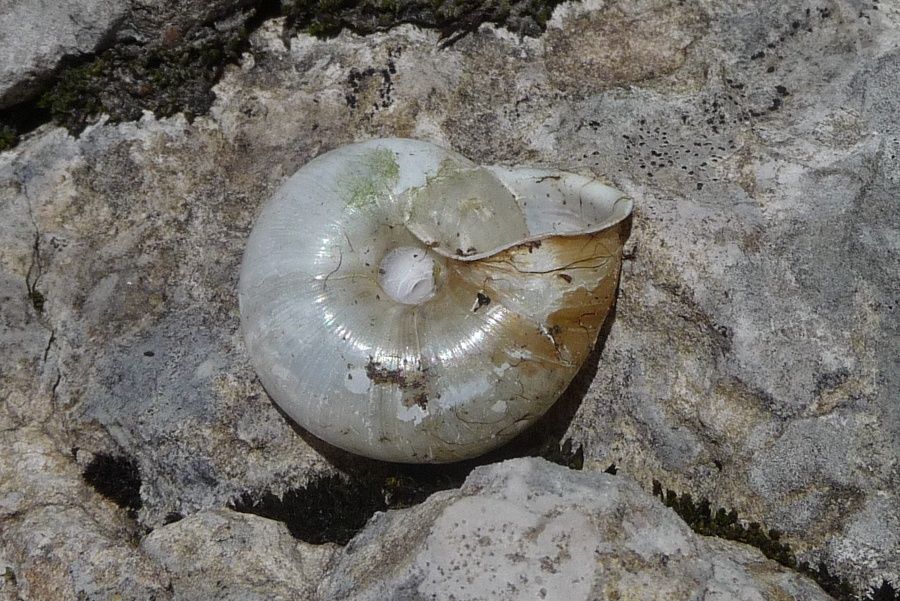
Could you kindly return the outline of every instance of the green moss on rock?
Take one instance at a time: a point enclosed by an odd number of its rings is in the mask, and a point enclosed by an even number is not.
[[[6,125],[0,124],[0,151],[8,149],[12,147],[17,143],[18,139],[17,133],[13,128]]]
[[[104,75],[109,68],[109,64],[102,58],[98,57],[87,63],[78,65],[62,70],[53,87],[40,96],[37,102],[39,108],[47,110],[55,122],[74,130],[79,130],[86,125],[87,118],[91,117],[103,108],[100,99],[103,88]]]
[[[0,150],[15,146],[20,134],[50,120],[77,133],[103,113],[114,122],[137,120],[145,110],[163,118],[183,111],[189,119],[208,112],[214,98],[211,89],[219,80],[227,64],[235,62],[246,47],[249,34],[266,19],[280,15],[286,17],[285,37],[304,31],[317,36],[332,36],[346,29],[362,34],[385,30],[404,22],[439,30],[446,45],[488,22],[503,25],[522,35],[536,35],[543,31],[554,7],[562,0],[276,0],[258,0],[249,6],[240,3],[231,15],[219,15],[216,21],[197,24],[184,32],[172,27],[160,40],[142,44],[119,43],[93,56],[81,58],[61,68],[55,78],[36,99],[17,107],[17,111],[41,116],[22,127],[0,116]]]
[[[295,0],[285,3],[284,12],[288,19],[288,32],[304,31],[319,36],[335,35],[345,28],[361,34],[385,30],[401,23],[409,23],[438,30],[448,42],[452,42],[484,23],[493,23],[506,26],[510,30],[523,35],[536,35],[544,30],[553,10],[560,0],[525,0],[521,1],[499,0],[474,1],[470,0]]]
[[[851,584],[846,580],[836,575],[830,574],[825,564],[821,562],[815,569],[806,562],[798,563],[795,554],[788,544],[781,542],[781,533],[773,529],[767,529],[757,522],[744,523],[740,520],[736,511],[719,508],[713,513],[710,502],[706,499],[694,500],[689,493],[678,494],[671,490],[663,488],[660,482],[654,480],[652,484],[654,496],[658,497],[666,506],[671,508],[698,534],[717,537],[750,545],[758,549],[767,557],[790,569],[796,570],[812,578],[825,591],[839,601],[854,601],[858,599]]]
[[[129,45],[115,46],[83,63],[64,68],[51,86],[38,98],[37,105],[48,111],[54,121],[77,133],[102,113],[107,114],[113,122],[139,119],[143,111],[150,111],[160,118],[180,112],[193,115],[206,113],[214,100],[211,89],[221,76],[226,64],[237,59],[248,34],[244,27],[235,27],[222,31],[210,25],[186,34],[175,47],[145,47]]]

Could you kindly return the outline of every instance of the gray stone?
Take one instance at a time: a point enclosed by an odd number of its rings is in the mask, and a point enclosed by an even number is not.
[[[251,0],[183,0],[176,3],[165,0],[130,0],[129,14],[117,36],[121,39],[138,42],[145,45],[171,47],[177,45],[185,35],[194,30],[213,23],[218,28],[229,28],[230,20],[238,13],[254,4]]]
[[[141,533],[134,522],[81,481],[78,464],[57,449],[58,442],[37,428],[28,426],[0,431],[0,502],[0,544],[1,592],[15,599],[39,599],[70,600],[83,599],[162,600],[169,599],[167,574],[134,546]]]
[[[76,141],[58,129],[32,140],[0,167],[1,195],[9,239],[2,261],[9,281],[10,308],[14,308],[4,340],[12,378],[0,383],[4,393],[19,401],[9,405],[16,423],[43,423],[49,419],[70,436],[70,446],[136,458],[144,482],[142,521],[156,527],[171,511],[187,515],[202,508],[219,507],[248,490],[281,490],[304,483],[314,473],[327,470],[326,463],[294,431],[255,382],[254,374],[242,353],[233,291],[243,238],[253,210],[246,197],[265,197],[266,177],[249,177],[236,187],[224,186],[219,155],[201,144],[168,165],[173,171],[161,177],[152,155],[134,154],[138,146],[188,142],[190,127],[181,118],[159,123],[148,119],[142,123],[89,130]],[[47,302],[41,314],[29,302],[27,281],[35,279]],[[181,188],[168,178],[184,169],[191,173]],[[200,232],[188,223],[199,217],[208,223]],[[97,183],[103,190],[99,195],[86,191]],[[80,375],[62,378],[60,371]],[[127,130],[135,137],[120,137]]]
[[[28,100],[42,91],[67,60],[76,63],[79,59],[117,44],[129,46],[127,57],[105,55],[105,64],[97,70],[112,70],[112,64],[178,48],[184,52],[214,37],[234,40],[244,35],[238,33],[255,10],[250,0],[182,0],[178,2],[163,0],[74,0],[66,2],[53,2],[46,0],[1,0],[0,5],[0,109]],[[136,92],[136,83],[132,82],[127,94],[145,95],[149,92]],[[114,94],[114,89],[94,89],[95,93]],[[110,72],[109,77],[117,84],[122,84]],[[120,70],[118,78],[128,78]],[[86,77],[82,72],[74,77]]]
[[[765,599],[830,600],[816,584],[765,559],[761,553],[746,546],[695,535],[680,518],[628,478],[600,473],[575,472],[540,459],[518,459],[475,469],[461,489],[439,493],[415,508],[378,514],[341,554],[319,590],[321,599],[438,601],[542,599],[564,601],[586,601],[590,599],[684,599],[759,600]]]
[[[329,544],[314,546],[299,542],[290,535],[283,524],[257,516],[238,513],[228,510],[200,511],[187,518],[154,531],[141,542],[144,551],[165,568],[172,580],[174,599],[206,601],[315,599],[316,589],[324,573],[325,568],[336,548]]]
[[[0,430],[39,429],[59,448],[129,455],[142,474],[140,525],[160,529],[167,514],[216,510],[241,493],[279,492],[335,470],[316,443],[293,428],[269,401],[248,364],[239,335],[235,285],[243,245],[257,209],[282,181],[310,158],[341,144],[378,136],[412,136],[448,145],[480,163],[534,163],[604,176],[636,198],[637,212],[616,313],[597,364],[586,366],[581,395],[573,395],[539,430],[569,436],[584,445],[587,471],[600,471],[612,463],[647,488],[652,479],[782,531],[801,559],[826,565],[859,587],[900,577],[900,405],[898,308],[900,261],[900,136],[898,92],[900,13],[888,2],[877,9],[846,0],[811,7],[799,2],[591,2],[561,6],[543,37],[525,40],[488,26],[442,50],[436,33],[405,26],[364,38],[346,33],[327,41],[299,35],[285,45],[276,20],[258,30],[242,63],[227,70],[211,113],[190,123],[180,117],[91,126],[78,139],[46,126],[0,157]],[[57,545],[76,545],[64,537],[65,524],[47,518],[44,525]],[[18,563],[15,540],[3,538],[2,561]],[[91,512],[94,496],[72,498],[71,504]],[[4,516],[3,531],[20,528],[18,514]]]
[[[109,38],[125,15],[129,5],[126,0],[69,0],[65,2],[50,0],[1,0],[0,5],[0,108],[4,108],[28,98],[56,69],[62,58],[93,52]]]

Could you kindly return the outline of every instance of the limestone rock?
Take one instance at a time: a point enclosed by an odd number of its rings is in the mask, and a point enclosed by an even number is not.
[[[409,26],[365,37],[345,33],[328,41],[300,35],[284,43],[278,19],[259,28],[242,63],[228,68],[210,114],[190,122],[180,117],[91,126],[77,138],[46,126],[0,157],[0,430],[37,428],[55,442],[43,452],[109,452],[133,457],[142,473],[140,527],[162,528],[166,514],[220,509],[238,494],[282,491],[335,470],[332,456],[288,422],[269,401],[250,368],[239,336],[235,286],[244,241],[257,209],[281,182],[309,159],[339,145],[376,136],[412,136],[450,146],[479,163],[531,163],[596,174],[634,195],[637,211],[615,317],[597,364],[586,367],[578,389],[538,431],[573,437],[584,446],[587,470],[599,471],[612,463],[648,489],[652,478],[781,531],[802,560],[826,565],[858,586],[900,578],[900,379],[899,315],[900,232],[900,94],[900,12],[888,2],[875,9],[851,0],[830,0],[816,7],[798,1],[590,2],[561,5],[543,37],[522,39],[490,26],[441,49],[438,34]],[[65,524],[47,518],[44,526],[66,550]],[[0,553],[0,561],[18,562],[15,548]],[[65,478],[79,480],[77,468],[65,468]]]
[[[461,489],[436,494],[415,508],[379,514],[347,547],[320,588],[321,599],[436,601],[543,599],[549,601],[586,601],[593,599],[685,600],[690,599],[752,600],[781,598],[813,601],[830,599],[811,580],[785,570],[750,547],[695,535],[680,518],[628,478],[599,473],[575,472],[540,459],[518,459],[475,469]]]
[[[142,549],[167,570],[171,578],[174,597],[181,600],[272,600],[313,599],[326,565],[335,549],[331,544],[313,546],[295,540],[281,523],[251,515],[225,510],[201,511],[187,518],[154,531],[141,542]]]
[[[162,600],[170,599],[167,574],[133,546],[141,533],[136,524],[110,502],[102,498],[81,480],[78,466],[72,458],[59,451],[54,440],[37,428],[25,427],[0,433],[0,512],[0,569],[4,570],[0,592],[10,592],[10,598],[69,600],[83,599]]]
[[[114,29],[126,14],[128,2],[124,0],[74,0],[63,2],[48,0],[4,0],[0,5],[0,108],[4,108],[27,98],[54,72],[63,57],[93,52],[112,34]]]

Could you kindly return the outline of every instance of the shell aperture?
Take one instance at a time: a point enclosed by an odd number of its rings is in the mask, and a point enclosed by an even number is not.
[[[552,170],[478,166],[458,154],[428,143],[403,139],[381,139],[339,148],[310,161],[288,180],[264,206],[247,243],[240,276],[239,299],[243,333],[253,365],[268,393],[289,416],[317,437],[345,450],[382,460],[404,462],[450,462],[480,455],[511,439],[543,414],[566,388],[590,352],[614,300],[624,243],[628,235],[632,203],[624,194],[591,178]]]

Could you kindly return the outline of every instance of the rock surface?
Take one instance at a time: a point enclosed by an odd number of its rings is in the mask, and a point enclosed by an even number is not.
[[[240,38],[238,31],[255,12],[249,5],[261,3],[250,0],[184,0],[177,2],[162,0],[73,0],[65,2],[53,2],[46,0],[4,0],[0,5],[0,109],[10,107],[44,91],[63,65],[84,65],[83,70],[70,74],[62,92],[67,110],[91,103],[114,108],[126,114],[128,110],[119,106],[150,95],[154,90],[142,89],[148,84],[134,80],[126,65],[154,52],[182,50],[181,68],[188,72],[187,46],[199,53],[212,37],[226,40]],[[88,91],[79,80],[98,76],[115,68],[119,69],[118,78],[105,79],[106,88],[92,89],[95,98],[81,99],[72,97]],[[156,70],[154,86],[162,79],[172,77],[171,72]],[[128,51],[102,55],[102,51],[115,45]],[[47,108],[54,112],[59,99],[48,98]],[[99,64],[89,60],[100,51],[102,58]],[[182,91],[182,101],[190,94]],[[15,127],[17,123],[11,122],[4,125]],[[194,78],[203,79],[198,73]]]
[[[811,580],[786,570],[747,546],[695,535],[680,518],[649,495],[630,479],[601,473],[575,472],[539,459],[518,459],[475,469],[461,489],[436,494],[414,509],[378,514],[338,558],[319,590],[321,599],[439,601],[543,599],[549,601],[585,601],[596,599],[685,600],[689,599],[754,600],[763,599],[830,600]]]
[[[279,492],[335,471],[336,457],[293,428],[270,402],[249,367],[239,334],[235,287],[243,244],[259,205],[306,160],[341,144],[377,136],[410,136],[444,144],[481,163],[532,163],[605,176],[636,198],[637,212],[616,314],[597,365],[586,366],[583,390],[541,427],[583,443],[588,471],[615,464],[647,488],[652,478],[781,531],[802,560],[825,564],[860,587],[900,577],[900,318],[900,203],[900,94],[900,8],[841,0],[823,2],[590,2],[561,6],[542,37],[521,39],[489,26],[443,49],[438,34],[406,25],[382,34],[319,40],[301,34],[285,45],[277,19],[258,29],[241,64],[228,68],[210,114],[190,122],[179,116],[111,125],[102,120],[77,137],[46,126],[0,157],[0,430],[12,438],[4,457],[5,489],[23,494],[22,508],[3,513],[1,561],[8,563],[23,591],[39,580],[68,591],[93,590],[61,573],[30,572],[35,561],[15,533],[46,532],[45,566],[81,546],[94,550],[118,536],[116,511],[80,482],[78,457],[104,452],[134,458],[142,478],[139,527],[160,528],[168,514],[217,510],[241,493]],[[56,478],[79,493],[66,496],[67,511],[111,514],[78,525],[94,534],[72,533],[69,522],[39,506],[50,476],[11,469],[29,453],[54,456]],[[148,590],[165,587],[143,553],[121,546],[106,559],[111,574],[146,560]]]
[[[57,448],[58,442],[39,429],[27,426],[14,429],[5,428],[0,435],[0,521],[0,569],[6,568],[4,578],[0,579],[0,591],[12,599],[58,600],[95,599],[118,599],[138,601],[168,598],[169,576],[134,545],[142,533],[136,524],[82,481],[79,467],[70,454]]]
[[[183,520],[155,531],[142,540],[141,548],[169,573],[172,583],[173,597],[177,599],[207,601],[232,599],[246,601],[261,600],[315,599],[317,586],[336,547],[327,544],[315,546],[300,542],[293,538],[283,524],[272,520],[228,510],[209,510],[197,513]]]
[[[24,100],[35,91],[55,70],[63,57],[80,55],[94,51],[108,38],[127,12],[128,3],[122,0],[69,0],[65,2],[50,0],[3,0],[0,4],[0,109]]]

